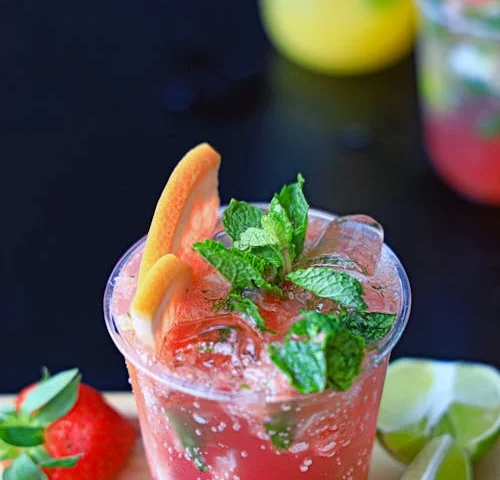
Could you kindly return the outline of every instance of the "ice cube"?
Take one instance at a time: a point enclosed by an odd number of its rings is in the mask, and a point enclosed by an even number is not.
[[[161,356],[172,366],[177,369],[181,368],[196,369],[201,372],[217,375],[224,373],[229,378],[239,377],[247,366],[258,361],[261,354],[262,340],[258,332],[237,315],[231,314],[220,314],[207,318],[179,323],[170,329],[163,346]]]
[[[365,215],[354,215],[337,218],[331,221],[316,245],[307,253],[305,261],[309,266],[315,265],[336,266],[342,269],[356,271],[372,277],[381,255],[384,238],[382,226],[372,218]]]

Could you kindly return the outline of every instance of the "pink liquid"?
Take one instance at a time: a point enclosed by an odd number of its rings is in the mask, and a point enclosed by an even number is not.
[[[135,278],[140,260],[140,253],[131,258],[119,277],[113,299],[113,311],[122,326],[122,334],[143,356],[148,364],[157,367],[185,383],[185,389],[170,381],[161,381],[127,363],[135,396],[146,450],[154,480],[258,480],[293,479],[366,480],[376,428],[376,423],[388,358],[375,366],[367,355],[365,370],[348,392],[327,391],[317,395],[299,396],[267,356],[265,344],[280,338],[297,318],[298,311],[309,300],[305,294],[291,290],[287,301],[265,297],[256,299],[268,327],[278,331],[277,335],[263,334],[250,327],[237,315],[213,313],[210,306],[224,295],[228,287],[210,268],[200,266],[198,279],[177,312],[178,318],[185,320],[172,328],[158,358],[135,341],[133,331],[127,329],[127,311],[135,290]],[[383,306],[396,312],[395,270],[386,264],[383,256],[370,281],[377,287],[383,282],[387,289],[385,294],[365,283],[365,299],[369,305]],[[317,219],[309,224],[308,242],[311,246],[326,226],[326,221]],[[286,442],[288,449],[279,450],[281,442]],[[324,302],[318,309],[329,309],[328,303]]]
[[[478,202],[495,205],[500,205],[500,135],[488,137],[480,134],[477,130],[477,126],[485,112],[492,109],[487,105],[473,104],[457,111],[428,113],[425,122],[425,133],[430,155],[436,169],[445,181],[453,188],[466,197]]]

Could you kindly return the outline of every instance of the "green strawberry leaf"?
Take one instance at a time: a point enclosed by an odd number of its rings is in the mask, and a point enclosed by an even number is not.
[[[368,342],[379,340],[386,336],[393,325],[396,318],[396,314],[391,314],[375,312],[368,313],[364,312],[343,310],[340,315],[340,319],[349,330],[360,335]]]
[[[205,472],[208,468],[203,456],[200,445],[200,440],[195,431],[195,426],[191,417],[180,411],[174,412],[167,413],[167,416],[178,437],[181,444],[184,448],[187,456],[194,464],[200,472]]]
[[[366,310],[367,306],[362,298],[363,290],[362,284],[352,276],[345,272],[331,269],[327,267],[313,267],[305,269],[300,269],[287,274],[286,279],[320,297],[332,300],[342,305],[360,310]]]
[[[45,405],[60,393],[78,374],[78,369],[72,369],[67,371],[61,372],[55,375],[49,379],[41,382],[27,394],[21,407],[21,412],[30,416],[35,411],[39,409]]]
[[[19,453],[18,448],[12,446],[0,440],[0,461],[11,459],[17,457]]]
[[[45,474],[26,453],[22,453],[19,457],[17,457],[3,473],[3,480],[49,480]]]
[[[271,359],[276,365],[287,377],[291,385],[302,393],[322,392],[327,388],[343,391],[348,390],[361,370],[361,366],[364,356],[365,343],[362,337],[350,331],[340,323],[340,319],[332,314],[323,314],[313,311],[301,311],[303,319],[293,324],[286,336],[283,344],[275,343],[269,345],[268,350]]]
[[[223,227],[225,228],[226,232],[231,238],[235,242],[239,241],[242,233],[250,227],[255,227],[257,228],[261,226],[261,218],[266,214],[263,210],[246,202],[236,200],[232,199],[229,205],[224,212],[224,216],[222,222]]]
[[[264,274],[266,266],[266,261],[248,252],[242,252],[234,248],[229,250],[221,243],[208,239],[203,242],[194,243],[193,248],[221,273],[231,284],[234,290],[239,291],[250,288],[260,288],[268,292],[276,294],[281,294],[281,289],[271,284],[265,279]]]
[[[276,198],[287,214],[288,218],[292,224],[294,229],[293,234],[293,241],[295,256],[299,256],[303,250],[308,224],[308,212],[309,206],[303,192],[304,178],[299,174],[297,178],[297,182],[283,187],[279,194],[276,195]]]
[[[76,466],[78,462],[82,457],[84,455],[80,454],[79,455],[57,458],[49,458],[45,460],[39,461],[39,465],[44,468],[70,468]]]
[[[45,426],[66,415],[73,407],[77,401],[81,375],[77,375],[54,397],[36,412],[33,418],[33,422],[39,425]]]
[[[44,443],[44,428],[42,427],[25,425],[16,425],[2,424],[0,427],[0,440],[12,446],[21,447],[34,447]]]

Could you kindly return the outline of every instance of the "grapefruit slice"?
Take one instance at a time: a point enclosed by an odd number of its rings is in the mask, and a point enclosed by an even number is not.
[[[134,330],[141,341],[152,348],[156,345],[160,346],[166,333],[176,320],[176,307],[182,300],[192,279],[192,270],[190,266],[172,254],[167,254],[158,259],[145,276],[142,282],[138,287],[136,294],[130,308],[130,313]]]
[[[192,250],[193,243],[209,238],[213,233],[217,221],[219,204],[218,187],[218,171],[220,163],[220,156],[208,143],[203,143],[190,150],[182,159],[174,169],[163,191],[157,204],[147,238],[140,267],[138,282],[140,286],[149,271],[158,259],[169,253],[190,264],[197,258],[197,254]]]

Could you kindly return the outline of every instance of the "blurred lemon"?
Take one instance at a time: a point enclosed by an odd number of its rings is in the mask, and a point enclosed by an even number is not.
[[[412,0],[260,0],[261,10],[264,26],[277,49],[304,67],[323,73],[349,75],[373,72],[394,63],[409,53],[413,44],[416,21],[416,13]]]

